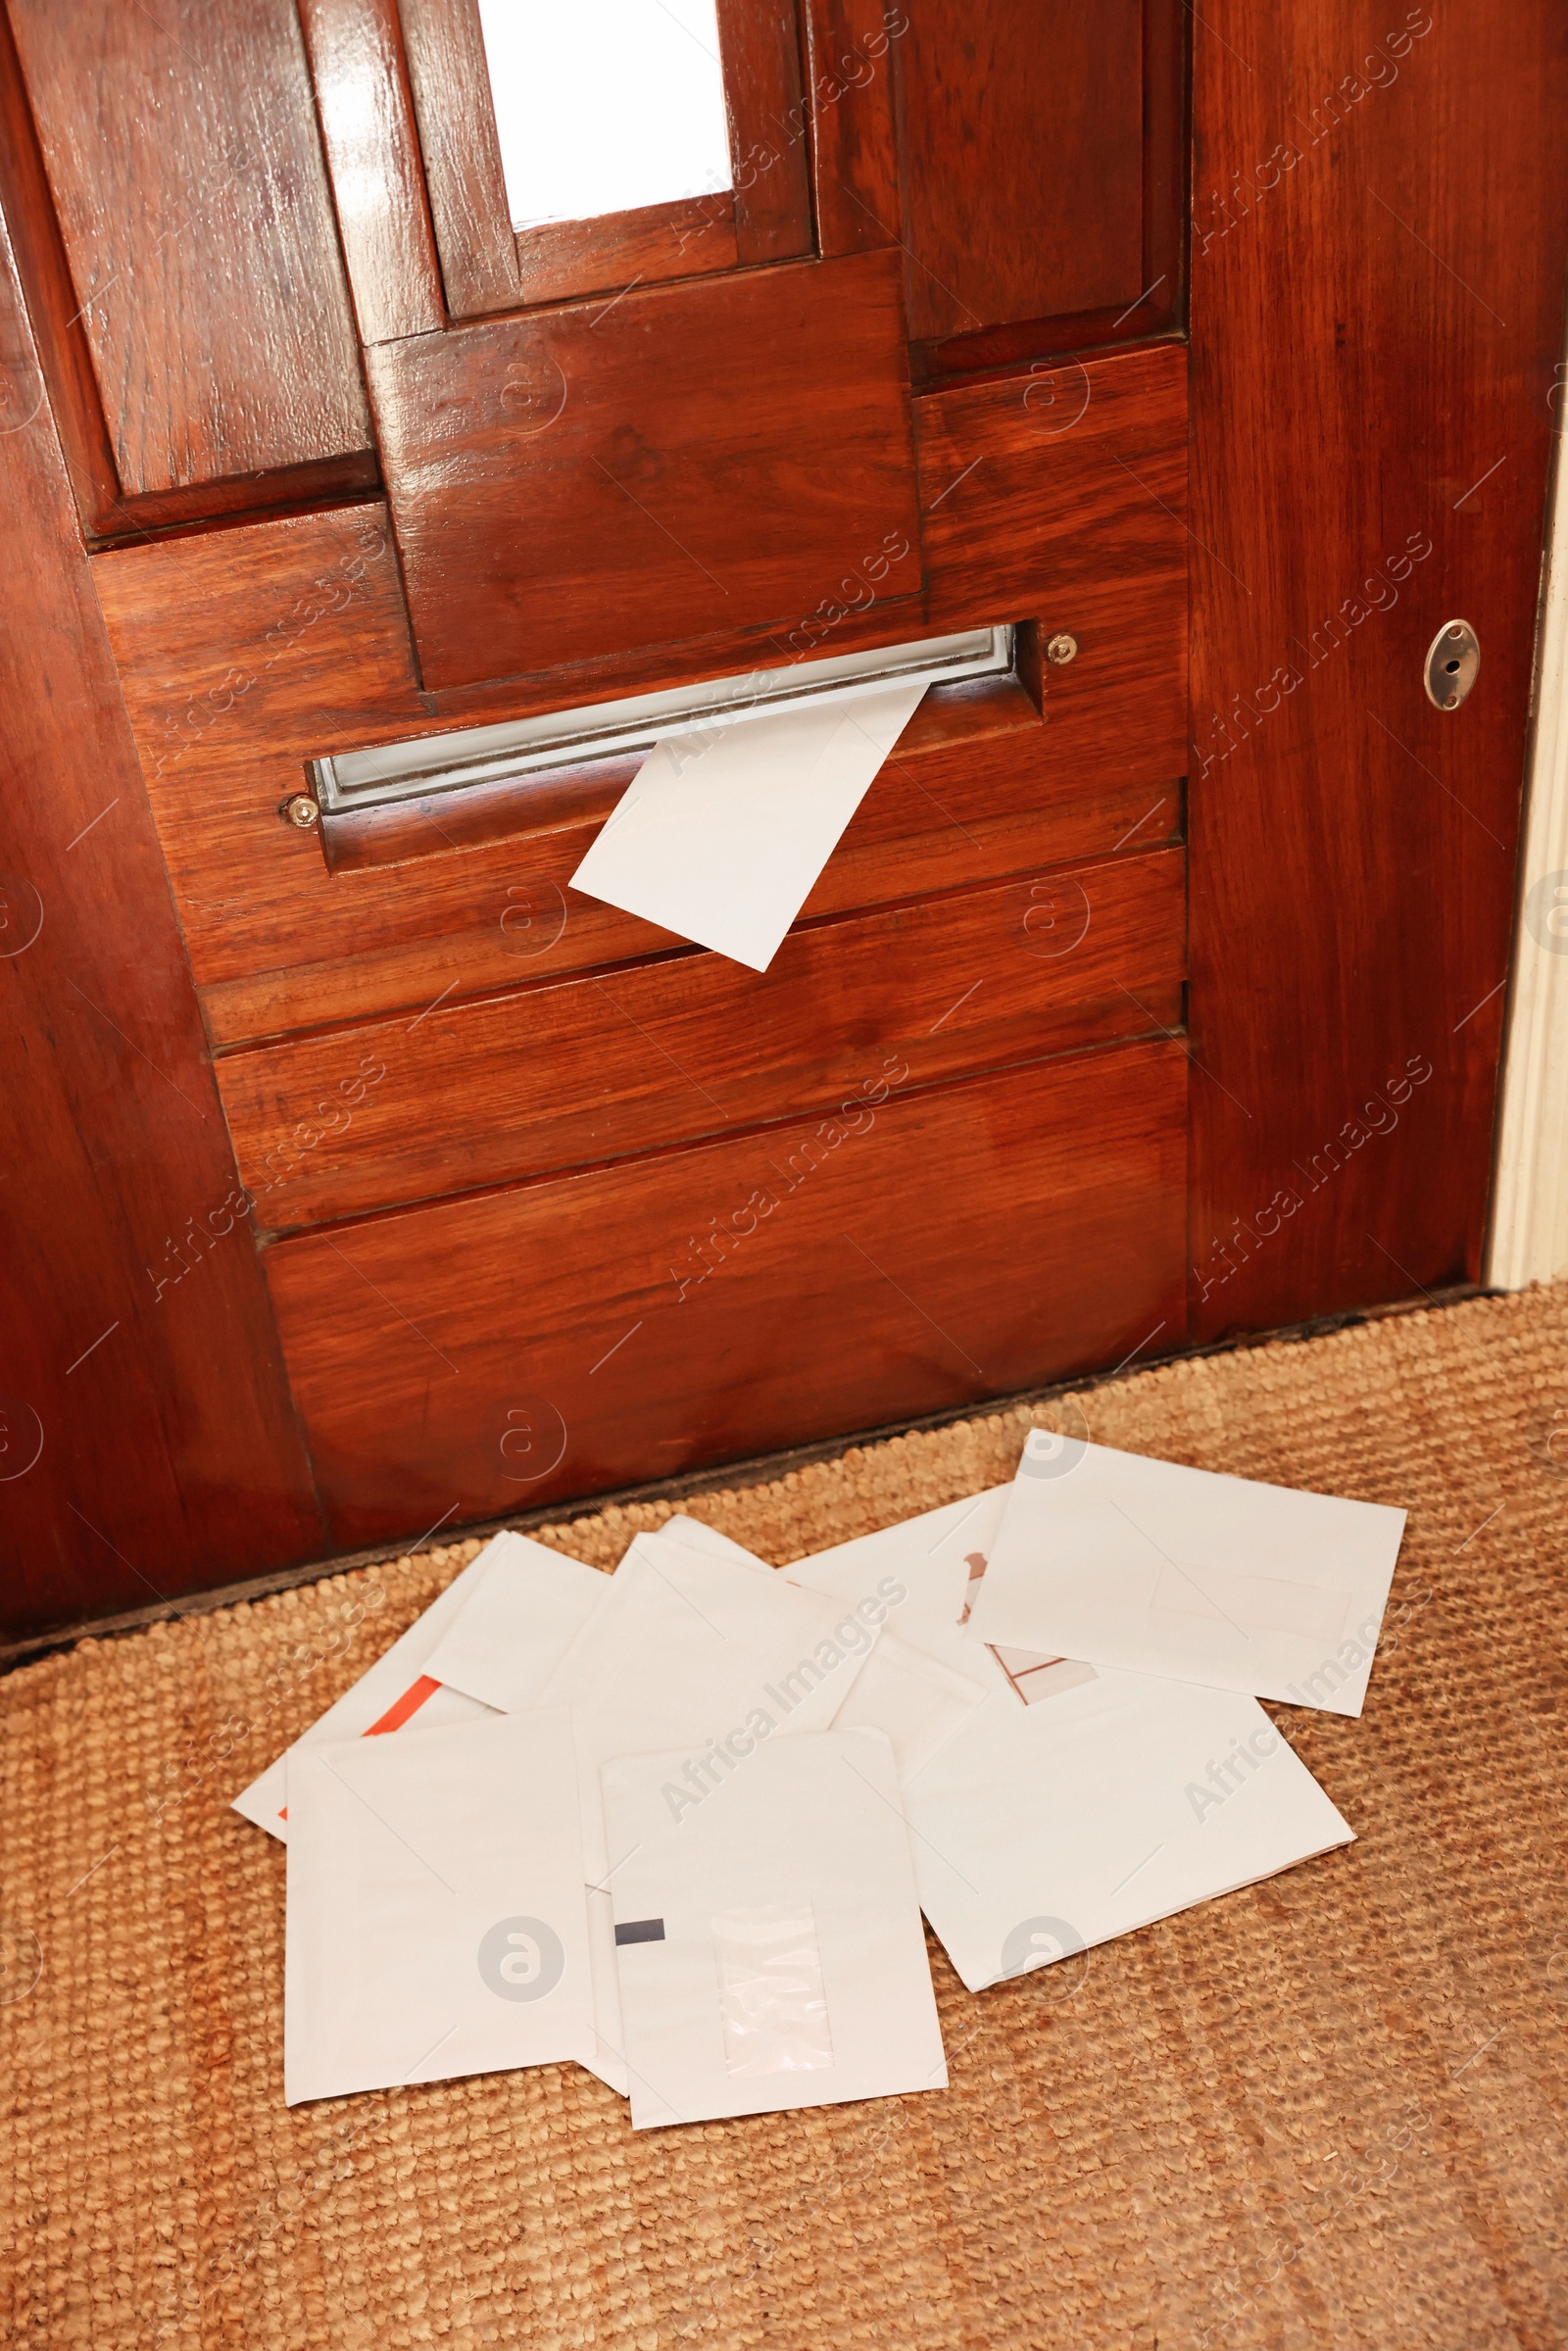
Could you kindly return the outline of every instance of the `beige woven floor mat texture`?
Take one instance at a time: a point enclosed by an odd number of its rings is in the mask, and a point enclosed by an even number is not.
[[[1082,1395],[1097,1441],[1200,1466],[1407,1507],[1411,1515],[1363,1719],[1270,1707],[1360,1839],[1343,1852],[976,1997],[931,1946],[953,2086],[930,2095],[634,2134],[620,2100],[571,2066],[467,2080],[285,2110],[281,2078],[284,1850],[229,1809],[229,1798],[337,1695],[476,1550],[470,1542],[45,1657],[0,1681],[0,2336],[32,2351],[270,2351],[721,2346],[881,2351],[1179,2351],[1198,2346],[1539,2347],[1568,2345],[1568,2123],[1562,2063],[1568,2009],[1568,1291],[1558,1287],[1155,1368]],[[1082,1426],[1059,1401],[859,1447],[743,1492],[710,1491],[684,1505],[778,1564],[1009,1477],[1030,1421]],[[541,1538],[607,1569],[670,1504],[580,1514]]]

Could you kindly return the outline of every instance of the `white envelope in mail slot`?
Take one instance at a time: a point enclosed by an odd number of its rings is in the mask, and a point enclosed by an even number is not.
[[[362,1739],[297,1748],[290,1754],[284,2059],[286,2102],[559,2061],[591,2062],[595,2047],[575,1769],[569,1715],[564,1709],[486,1717],[407,1739]]]
[[[894,682],[848,705],[808,701],[657,744],[570,878],[573,887],[760,971],[766,969],[842,834],[923,695],[925,680]]]
[[[934,2090],[947,2084],[947,2071],[891,1744],[880,1732],[860,1730],[766,1739],[696,1807],[671,1801],[682,1786],[682,1752],[612,1761],[603,1772],[607,1825],[620,1862],[613,1878],[614,1929],[634,2129]]]

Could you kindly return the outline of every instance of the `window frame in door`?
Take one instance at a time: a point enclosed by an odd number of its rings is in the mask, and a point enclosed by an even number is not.
[[[809,161],[804,127],[800,11],[793,0],[716,0],[733,185],[728,190],[597,217],[513,228],[477,0],[399,0],[404,47],[448,313],[457,320],[613,291],[629,283],[655,283],[809,255],[814,249]]]

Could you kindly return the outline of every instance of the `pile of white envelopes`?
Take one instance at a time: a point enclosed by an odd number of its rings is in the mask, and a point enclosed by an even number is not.
[[[353,1688],[237,1800],[238,1810],[288,1844],[284,2087],[288,2102],[572,2059],[628,2098],[636,2129],[932,2089],[948,2080],[920,1913],[972,1991],[1063,1958],[1351,1840],[1354,1834],[1268,1720],[1257,1696],[1359,1715],[1404,1522],[1403,1511],[1216,1476],[1035,1431],[1013,1482],[775,1571],[707,1526],[683,1517],[634,1541],[612,1577],[513,1533],[500,1534]]]

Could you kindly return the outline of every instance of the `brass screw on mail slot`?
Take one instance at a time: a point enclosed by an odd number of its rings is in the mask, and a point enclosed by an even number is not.
[[[1065,631],[1054,633],[1048,641],[1046,650],[1048,660],[1052,664],[1062,665],[1073,661],[1079,651],[1078,642],[1073,635]]]
[[[313,829],[319,822],[319,810],[317,803],[310,795],[295,795],[286,801],[281,811],[286,821],[298,829],[305,830]]]

